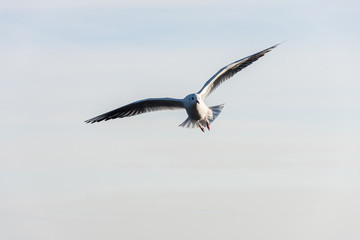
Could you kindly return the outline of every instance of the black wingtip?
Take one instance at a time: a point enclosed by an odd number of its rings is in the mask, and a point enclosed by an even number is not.
[[[277,47],[279,45],[284,43],[288,41],[289,40],[285,40],[285,41],[279,43],[273,46],[273,48]]]
[[[271,50],[275,48],[281,44],[286,43],[284,42],[288,42],[286,41],[288,40],[284,41],[274,45],[262,51],[262,52],[266,52],[266,53],[271,51]]]
[[[93,124],[95,122],[93,121],[89,119],[90,120],[85,120],[84,123],[89,124]]]

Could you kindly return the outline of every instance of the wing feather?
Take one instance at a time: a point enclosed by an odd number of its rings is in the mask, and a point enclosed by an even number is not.
[[[106,121],[111,119],[128,117],[138,115],[144,113],[155,111],[166,110],[172,110],[185,108],[183,102],[181,99],[167,98],[150,98],[134,102],[124,106],[108,112],[95,117],[85,121],[87,123],[93,123],[102,121]]]
[[[203,99],[207,97],[208,95],[225,81],[232,77],[233,76],[238,72],[245,68],[269,52],[274,48],[278,46],[280,44],[278,44],[264,50],[249,56],[236,61],[222,68],[214,75],[209,79],[198,93],[199,94],[201,95]]]

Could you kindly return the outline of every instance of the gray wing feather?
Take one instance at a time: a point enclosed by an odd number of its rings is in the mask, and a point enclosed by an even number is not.
[[[85,121],[87,123],[93,123],[102,121],[106,121],[111,119],[128,117],[148,112],[164,110],[172,110],[184,108],[183,103],[181,99],[167,98],[150,98],[134,102],[124,106],[111,111],[98,116]]]
[[[198,93],[198,94],[202,95],[203,100],[205,98],[222,83],[233,76],[238,72],[240,71],[254,62],[279,45],[280,44],[278,44],[264,50],[244,58],[236,61],[222,68],[213,76],[209,79]]]

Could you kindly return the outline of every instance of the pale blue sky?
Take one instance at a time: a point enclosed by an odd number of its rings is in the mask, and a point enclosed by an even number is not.
[[[0,163],[0,239],[189,239],[281,239],[359,239],[360,165],[360,110],[358,57],[360,53],[359,1],[177,1],[50,1],[7,1],[0,5],[0,72],[1,142]],[[135,100],[150,97],[182,97],[199,90],[208,78],[224,65],[285,40],[287,41],[219,87],[206,101],[210,105],[225,103],[225,107],[209,132],[203,133],[197,129],[185,129],[177,127],[186,117],[185,111],[158,112],[91,125],[84,124],[84,120]]]

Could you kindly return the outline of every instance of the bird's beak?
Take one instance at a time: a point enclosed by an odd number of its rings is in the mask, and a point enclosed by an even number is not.
[[[199,100],[195,101],[199,104],[200,103]]]

